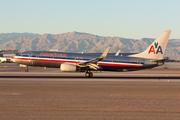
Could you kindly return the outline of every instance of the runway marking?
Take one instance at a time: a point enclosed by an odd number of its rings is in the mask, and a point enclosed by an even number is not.
[[[44,111],[48,111],[46,110],[53,111],[102,111],[117,112],[117,111],[122,112],[160,112],[173,113],[177,112],[175,113],[180,113],[180,109],[166,109],[150,108],[100,108],[84,107],[32,107],[34,106],[30,107],[19,107],[13,106],[15,107],[9,106],[0,106],[0,110],[29,110],[27,111],[31,110],[35,110],[40,111],[38,110]]]
[[[1,93],[0,91],[0,95],[24,95],[21,93]]]
[[[4,67],[5,68],[9,66],[0,66],[0,67]]]

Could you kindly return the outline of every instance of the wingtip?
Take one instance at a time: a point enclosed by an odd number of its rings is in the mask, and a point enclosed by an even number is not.
[[[107,48],[101,56],[100,58],[105,58],[107,55],[109,51],[110,47],[107,47]]]

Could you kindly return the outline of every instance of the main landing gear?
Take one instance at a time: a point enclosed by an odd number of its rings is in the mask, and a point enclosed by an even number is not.
[[[86,77],[90,77],[89,78],[93,76],[93,73],[91,72],[86,72],[85,75]]]
[[[25,70],[25,72],[28,72],[28,65]]]

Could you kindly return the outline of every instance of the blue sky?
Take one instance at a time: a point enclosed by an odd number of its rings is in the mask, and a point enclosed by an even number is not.
[[[175,39],[180,38],[180,0],[0,0],[0,33],[23,32],[27,32],[45,34],[43,33],[57,34],[75,31],[89,33],[101,36],[108,36],[115,37],[113,36],[123,37],[127,38],[140,39],[144,37],[149,38],[156,38],[166,29],[172,30],[171,39]]]

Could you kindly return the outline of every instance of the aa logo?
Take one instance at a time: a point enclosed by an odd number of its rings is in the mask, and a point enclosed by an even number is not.
[[[162,49],[162,47],[160,46],[158,46],[158,42],[156,43],[155,41],[154,45],[151,45],[151,46],[148,53],[150,54],[151,52],[155,54],[159,54],[157,53],[163,54]]]

